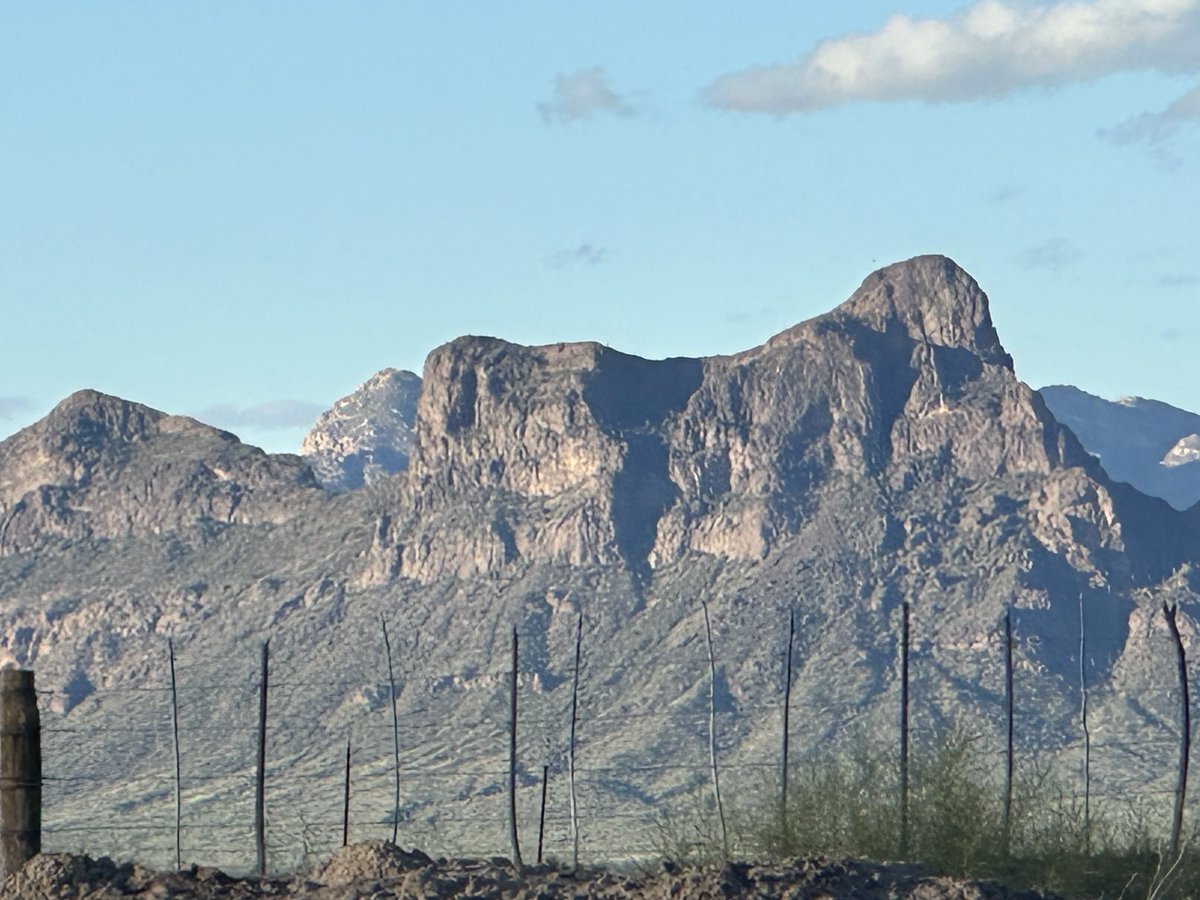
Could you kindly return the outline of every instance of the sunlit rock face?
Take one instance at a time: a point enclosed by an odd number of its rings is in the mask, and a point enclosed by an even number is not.
[[[878,271],[835,311],[796,326],[752,350],[726,357],[648,361],[592,343],[523,347],[492,338],[461,338],[434,351],[427,360],[409,473],[414,515],[393,517],[380,564],[390,573],[428,581],[452,573],[494,573],[521,557],[581,565],[621,564],[642,574],[694,551],[737,560],[761,560],[782,537],[796,534],[823,494],[848,481],[870,486],[876,503],[886,505],[887,494],[934,482],[948,485],[1022,475],[1048,476],[1089,459],[1047,412],[1039,396],[1016,379],[991,321],[987,298],[972,278],[945,257],[922,257]],[[429,523],[466,504],[481,513],[434,540]]]

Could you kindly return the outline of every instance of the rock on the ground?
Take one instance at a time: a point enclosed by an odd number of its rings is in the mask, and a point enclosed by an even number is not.
[[[0,888],[0,900],[139,897],[152,898],[198,898],[305,897],[314,900],[348,900],[359,897],[440,900],[469,897],[478,900],[626,900],[738,898],[768,900],[783,897],[863,898],[869,900],[1036,900],[1044,895],[1035,892],[1011,890],[998,883],[935,877],[914,866],[853,860],[794,860],[779,864],[736,863],[698,868],[663,867],[633,875],[592,867],[575,874],[549,865],[526,867],[521,873],[506,859],[434,861],[418,850],[406,851],[388,842],[374,841],[344,847],[310,877],[286,881],[254,878],[236,879],[214,869],[193,868],[179,872],[156,873],[133,864],[116,864],[110,859],[52,853],[33,858],[22,870],[9,876]]]

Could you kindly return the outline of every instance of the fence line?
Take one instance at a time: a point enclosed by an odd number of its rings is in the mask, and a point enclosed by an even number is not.
[[[82,705],[63,714],[45,713],[46,803],[43,831],[52,849],[100,849],[107,854],[142,856],[154,864],[190,853],[203,863],[228,852],[227,869],[250,868],[246,843],[228,847],[208,838],[224,834],[255,835],[259,868],[280,869],[334,848],[344,835],[446,841],[444,825],[463,825],[463,834],[491,836],[469,852],[504,851],[504,803],[511,815],[510,849],[542,814],[531,814],[545,788],[546,846],[577,859],[580,847],[593,859],[625,856],[632,847],[654,846],[655,814],[630,807],[691,797],[704,779],[729,778],[743,793],[778,790],[780,759],[775,753],[789,680],[767,699],[729,696],[717,707],[717,673],[728,668],[710,626],[706,657],[703,633],[689,647],[693,654],[661,668],[694,682],[671,709],[617,708],[588,691],[599,674],[628,673],[627,668],[577,662],[579,703],[571,720],[557,696],[536,687],[551,672],[568,684],[569,665],[502,672],[474,669],[406,679],[406,690],[427,691],[425,702],[390,720],[388,695],[396,696],[394,679],[312,681],[281,676],[200,682],[189,680],[206,667],[181,656],[175,684],[96,687]],[[1095,720],[1082,738],[1089,760],[1100,761],[1109,750],[1161,770],[1163,752],[1181,741],[1164,715],[1159,733],[1120,737]],[[938,709],[922,703],[922,691],[941,669],[934,654],[956,652],[932,643],[941,632],[933,627],[916,636],[912,649],[912,727],[918,747],[940,730]],[[346,725],[315,721],[302,707],[315,689],[365,695],[364,709]],[[1034,727],[1015,741],[1015,750],[990,745],[974,751],[981,758],[1014,758],[1019,770],[1048,745],[1059,752],[1075,747]],[[826,703],[794,717],[811,727],[814,718],[836,716],[837,735],[856,723],[882,722],[887,709],[877,705],[838,715],[837,703]],[[1093,790],[1090,772],[1079,794],[1063,793],[1063,798],[1115,802],[1129,798],[1134,789],[1108,773]],[[504,681],[522,701],[521,746],[505,748]],[[121,707],[129,722],[111,725],[102,718],[104,700],[133,694],[162,699]],[[1021,691],[1040,673],[1016,667],[1016,719],[1040,722]],[[994,736],[1005,694],[996,690],[990,712],[977,723],[980,735]],[[1163,679],[1130,686],[1167,704],[1176,696]],[[261,709],[271,709],[269,732],[242,709],[260,689]],[[261,829],[241,805],[260,777]],[[344,754],[338,741],[316,752],[305,741],[349,731],[350,744]],[[303,806],[276,799],[298,784],[313,785]],[[468,730],[457,720],[470,693],[480,716]],[[1141,784],[1135,794],[1151,798],[1179,797],[1177,790]],[[642,823],[636,834],[591,826],[604,822]],[[74,747],[77,738],[105,737],[105,751]],[[144,836],[134,847],[104,840],[109,833]],[[96,821],[93,801],[111,803],[111,817]],[[978,710],[989,695],[958,688]],[[348,825],[342,812],[343,788],[353,787]],[[659,749],[672,757],[651,762],[635,760]],[[130,768],[119,785],[109,773],[122,764]],[[578,798],[564,785],[568,777],[581,790]],[[1106,688],[1089,684],[1094,701]],[[784,661],[783,643],[769,655]],[[63,694],[40,690],[43,700]],[[820,735],[809,731],[810,751]],[[160,814],[136,817],[149,808]]]

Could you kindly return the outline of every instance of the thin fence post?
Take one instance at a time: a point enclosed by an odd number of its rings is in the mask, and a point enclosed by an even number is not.
[[[721,831],[723,856],[728,859],[729,853],[728,835],[721,795],[717,759],[715,698],[716,684],[715,656],[713,648],[712,630],[707,603],[702,601],[707,641],[710,674],[709,697],[709,724],[710,764],[714,795]]]
[[[386,653],[391,702],[393,747],[394,755],[394,787],[392,843],[396,843],[398,832],[400,789],[400,762],[396,687],[393,667],[391,647],[385,620],[381,614],[380,618]]]
[[[260,876],[266,876],[265,799],[266,731],[269,654],[269,639],[263,642],[261,650],[260,699],[259,708],[257,767],[255,806],[255,825],[257,869]]]
[[[581,662],[581,645],[583,614],[580,612],[577,623],[575,650],[575,661],[571,705],[571,714],[568,753],[569,786],[570,790],[570,810],[572,841],[572,870],[577,871],[579,863],[579,834],[575,771],[576,732],[577,726],[578,697]]]
[[[41,852],[41,809],[42,775],[40,717],[37,702],[34,672],[29,670],[2,670],[0,674],[0,870],[0,877],[16,872],[29,859]]]
[[[172,718],[172,731],[174,758],[175,816],[175,857],[177,870],[182,869],[181,834],[182,802],[181,773],[181,759],[177,691],[177,684],[173,646],[173,641],[168,638],[168,648]]]
[[[549,766],[544,764],[542,773],[541,796],[538,837],[537,854],[537,864],[541,866],[543,859],[543,845],[548,782],[548,772]]]
[[[1014,743],[1014,685],[1012,611],[1011,602],[1005,613],[1005,687],[1006,709],[1006,772],[1003,829],[1003,854],[1007,858],[1011,850],[1012,814],[1015,766]]]
[[[1169,605],[1164,601],[1162,609],[1176,648],[1178,672],[1181,692],[1180,711],[1180,752],[1171,841],[1171,858],[1179,856],[1186,793],[1191,734],[1190,719],[1190,701],[1186,654],[1180,632],[1176,620],[1177,604]]]
[[[343,800],[343,835],[342,846],[346,848],[348,844],[350,821],[351,770],[351,741],[348,737],[346,746],[345,763],[344,795]]]
[[[910,629],[910,603],[906,600],[903,605],[902,631],[900,651],[901,657],[900,739],[900,816],[899,855],[902,860],[907,857],[909,846],[909,651]]]
[[[514,625],[512,633],[512,651],[510,713],[510,746],[508,780],[509,808],[509,833],[514,865],[519,869],[523,868],[519,840],[517,821],[516,793],[517,753],[517,703],[519,644],[518,632]]]
[[[1084,805],[1084,831],[1085,853],[1090,855],[1091,849],[1090,805],[1090,760],[1091,756],[1090,731],[1088,723],[1088,689],[1086,677],[1086,625],[1083,592],[1079,596],[1079,622],[1080,632],[1079,653],[1080,713],[1083,742],[1083,751],[1082,770],[1084,791],[1083,795]]]
[[[794,630],[794,609],[789,609],[789,632],[786,659],[784,703],[783,709],[780,811],[780,832],[783,845],[782,849],[787,851],[789,843],[788,800],[790,707],[792,681]]]

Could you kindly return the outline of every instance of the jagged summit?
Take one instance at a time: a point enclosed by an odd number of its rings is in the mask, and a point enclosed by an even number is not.
[[[311,465],[317,478],[329,491],[340,492],[359,488],[378,474],[394,474],[407,468],[422,380],[412,372],[388,368],[378,372],[320,416],[304,440],[300,453]]]
[[[832,322],[857,321],[873,331],[932,345],[969,351],[987,363],[1012,368],[1012,358],[1003,348],[991,319],[988,298],[973,277],[950,258],[940,255],[924,255],[886,266],[869,275],[852,296],[829,313],[792,327],[769,341],[767,346],[776,346],[802,339],[814,328]]]
[[[947,256],[927,255],[890,265],[871,274],[850,298],[838,308],[838,312],[853,315],[885,332],[893,321],[901,323],[911,338],[945,346],[970,350],[990,362],[1012,367],[1011,357],[1004,351],[991,319],[988,298],[973,277]]]
[[[45,418],[31,427],[47,435],[68,434],[97,438],[103,435],[124,440],[129,440],[144,436],[168,414],[144,405],[92,389],[83,389],[73,393],[57,404]]]

